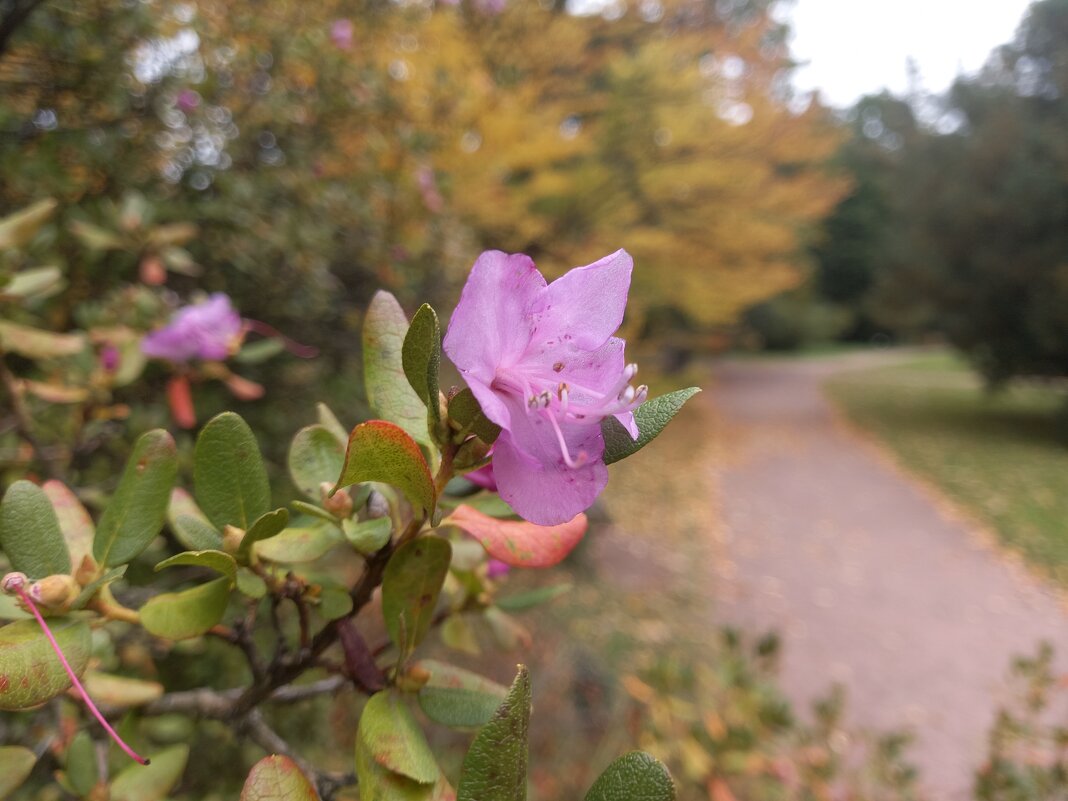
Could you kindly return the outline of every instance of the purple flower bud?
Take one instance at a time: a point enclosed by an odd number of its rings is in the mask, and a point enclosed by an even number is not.
[[[331,40],[336,47],[342,50],[347,50],[351,49],[354,43],[354,23],[349,19],[338,19],[331,24],[330,35]]]
[[[200,105],[200,95],[196,91],[187,88],[179,91],[176,98],[175,104],[178,109],[183,112],[188,113],[195,110]]]
[[[101,368],[107,373],[115,373],[118,369],[121,359],[119,350],[114,345],[106,344],[101,349],[99,356]]]
[[[491,579],[495,579],[507,576],[512,568],[504,562],[494,558],[490,558],[487,562],[487,577]]]
[[[215,293],[205,301],[179,309],[166,326],[148,334],[142,339],[141,348],[145,355],[178,363],[186,362],[192,359],[221,360],[227,358],[239,343],[242,330],[242,320],[225,294]]]

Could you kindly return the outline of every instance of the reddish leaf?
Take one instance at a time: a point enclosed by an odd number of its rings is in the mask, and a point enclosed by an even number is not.
[[[372,481],[387,483],[397,487],[415,507],[430,511],[434,508],[435,496],[434,483],[425,459],[416,442],[399,426],[382,420],[372,420],[356,426],[350,436],[343,469],[335,490],[357,483]]]
[[[524,521],[510,521],[493,518],[467,505],[460,505],[442,522],[462,529],[480,542],[491,556],[511,566],[529,568],[554,566],[563,560],[579,543],[587,530],[588,522],[586,515],[581,513],[568,522],[553,526],[541,526]]]
[[[273,755],[264,758],[254,766],[248,776],[240,797],[241,801],[308,801],[317,801],[319,796],[311,783],[294,762],[286,756]]]

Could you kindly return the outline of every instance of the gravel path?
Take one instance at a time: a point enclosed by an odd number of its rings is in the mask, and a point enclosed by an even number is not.
[[[1012,655],[1033,652],[1038,641],[1048,639],[1068,654],[1066,610],[1051,592],[989,544],[989,538],[949,510],[948,506],[901,471],[877,448],[842,424],[820,391],[821,382],[835,372],[901,357],[887,352],[803,361],[722,362],[715,370],[713,397],[728,444],[728,456],[720,471],[721,536],[726,558],[717,581],[719,618],[752,629],[778,629],[784,637],[783,686],[796,702],[807,703],[836,681],[847,686],[851,723],[865,727],[913,729],[918,737],[910,757],[923,770],[923,787],[933,801],[969,799],[973,773],[984,757],[986,733],[999,703],[1006,699],[1006,673]]]

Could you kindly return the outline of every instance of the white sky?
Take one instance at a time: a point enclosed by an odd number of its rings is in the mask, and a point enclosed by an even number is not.
[[[958,73],[973,73],[979,69],[992,49],[1011,40],[1029,4],[1028,0],[790,0],[781,11],[792,27],[791,51],[798,61],[809,63],[796,71],[794,84],[801,89],[820,89],[824,102],[837,106],[850,106],[859,96],[886,88],[901,94],[907,87],[906,59],[913,56],[919,68],[922,88],[936,93],[946,90]]]

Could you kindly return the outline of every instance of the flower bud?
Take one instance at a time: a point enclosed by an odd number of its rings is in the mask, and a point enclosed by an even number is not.
[[[85,587],[95,579],[98,571],[98,567],[95,561],[90,555],[86,554],[83,558],[81,563],[77,566],[74,574],[74,578],[80,586]]]
[[[349,492],[344,488],[339,489],[332,496],[330,493],[334,486],[329,482],[321,482],[320,487],[322,506],[335,517],[342,520],[350,518],[354,507],[354,502]]]
[[[223,542],[222,549],[227,553],[232,554],[236,554],[245,536],[246,532],[244,529],[228,524],[223,527]]]
[[[16,594],[26,586],[28,582],[28,578],[25,573],[17,572],[13,572],[5,575],[0,581],[0,588],[4,593],[13,595]]]
[[[27,592],[30,598],[39,605],[54,611],[67,611],[80,594],[81,588],[72,576],[64,574],[58,574],[46,577],[31,584]]]
[[[406,671],[397,677],[397,688],[404,692],[416,692],[425,686],[431,677],[430,673],[425,668],[418,665],[413,665]]]
[[[372,491],[368,498],[367,505],[368,515],[371,519],[389,517],[390,511],[388,502],[382,494],[376,491]]]

